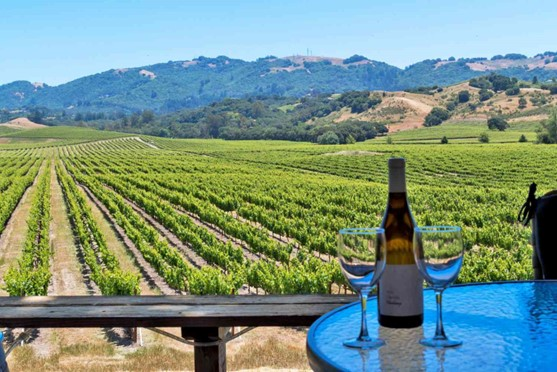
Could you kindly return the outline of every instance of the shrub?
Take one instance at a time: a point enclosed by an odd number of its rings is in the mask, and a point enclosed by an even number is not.
[[[522,143],[527,142],[527,139],[525,135],[523,134],[522,134],[519,139],[518,142]]]
[[[446,109],[449,111],[454,111],[456,109],[457,105],[458,104],[454,101],[449,101],[446,105]]]
[[[479,142],[484,143],[489,143],[489,135],[486,133],[482,133],[479,137]]]
[[[464,90],[458,93],[458,102],[460,103],[464,103],[469,101],[470,99],[470,94],[468,91]]]
[[[434,107],[431,111],[426,117],[425,119],[424,126],[429,127],[438,125],[449,118],[450,116],[449,111],[443,108],[439,107]]]
[[[334,132],[332,131],[328,131],[322,135],[318,136],[317,141],[319,144],[326,145],[330,145],[339,144],[339,139],[338,135]]]
[[[393,142],[392,138],[391,136],[387,136],[386,143],[388,144],[392,144]]]
[[[487,124],[489,129],[503,131],[509,127],[509,126],[506,120],[505,120],[501,117],[495,117],[488,119]]]
[[[446,136],[443,136],[442,140],[441,138],[441,144],[448,144],[448,142],[449,142],[447,137]]]
[[[520,92],[520,88],[518,86],[514,86],[514,87],[509,88],[505,90],[505,94],[508,96],[514,96],[519,94]]]
[[[487,89],[481,89],[479,92],[479,98],[482,102],[490,99],[494,94],[493,92]]]
[[[356,143],[356,139],[351,135],[353,134],[349,134],[346,138],[346,144],[352,144]]]
[[[522,109],[526,108],[527,102],[525,98],[524,97],[520,97],[518,102],[519,102],[518,108],[521,109]]]

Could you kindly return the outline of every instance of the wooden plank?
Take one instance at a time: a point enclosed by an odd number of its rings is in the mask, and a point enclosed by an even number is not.
[[[217,296],[213,297],[175,296],[103,297],[98,296],[52,297],[0,298],[0,326],[37,328],[102,327],[158,327],[162,326],[177,327],[219,327],[242,326],[308,326],[320,316],[342,305],[356,301],[355,296]]]
[[[326,304],[330,303],[345,304],[357,301],[357,297],[352,295],[269,295],[221,296],[186,296],[176,295],[174,296],[41,296],[13,297],[0,297],[0,308],[15,306],[19,307],[34,306],[39,306],[43,307],[56,306],[97,305],[116,305],[125,306],[136,305],[140,306],[184,304],[212,304],[216,305],[239,304]]]

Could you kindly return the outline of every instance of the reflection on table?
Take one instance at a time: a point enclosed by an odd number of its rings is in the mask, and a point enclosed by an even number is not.
[[[444,295],[443,313],[445,328],[449,337],[464,341],[463,346],[454,349],[438,350],[422,347],[418,342],[421,337],[434,335],[436,313],[434,293],[428,289],[424,293],[424,326],[412,329],[391,329],[378,326],[375,299],[369,301],[368,322],[371,336],[379,336],[388,343],[378,350],[360,351],[343,347],[342,341],[358,334],[360,312],[358,303],[345,306],[321,317],[311,328],[308,334],[307,349],[311,367],[315,370],[414,370],[448,371],[477,369],[482,371],[517,370],[534,370],[538,371],[557,370],[557,281],[516,282],[455,286],[448,289]]]

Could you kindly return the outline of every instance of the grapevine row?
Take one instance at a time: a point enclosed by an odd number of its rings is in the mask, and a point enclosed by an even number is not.
[[[50,164],[47,163],[44,171],[39,179],[27,222],[27,234],[24,244],[22,256],[18,261],[16,266],[11,266],[8,270],[4,277],[7,292],[12,296],[46,295],[51,276],[50,269],[50,260],[52,253],[50,246],[49,234],[50,220]]]
[[[74,234],[80,245],[83,253],[84,260],[91,272],[91,278],[97,285],[103,295],[135,295],[140,293],[139,282],[140,278],[138,274],[122,271],[116,258],[109,250],[104,237],[93,217],[90,208],[87,204],[86,198],[59,164],[56,164],[56,173],[64,195],[64,199],[68,207],[70,220]]]

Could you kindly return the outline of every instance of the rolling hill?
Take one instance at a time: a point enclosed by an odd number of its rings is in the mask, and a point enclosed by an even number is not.
[[[547,52],[531,57],[515,54],[488,58],[433,59],[420,62],[403,69],[356,55],[346,59],[309,56],[294,56],[282,58],[270,56],[251,62],[221,56],[214,58],[199,57],[189,61],[173,61],[142,67],[114,69],[74,80],[57,86],[19,81],[0,86],[0,109],[13,110],[22,108],[45,107],[51,110],[64,110],[70,113],[79,112],[133,112],[148,109],[161,113],[172,112],[185,108],[195,108],[227,98],[240,98],[254,96],[272,96],[301,97],[308,94],[327,93],[339,93],[352,90],[377,90],[394,91],[419,86],[450,85],[493,72],[516,78],[530,80],[536,76],[541,82],[557,77],[557,53]]]

